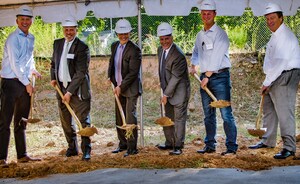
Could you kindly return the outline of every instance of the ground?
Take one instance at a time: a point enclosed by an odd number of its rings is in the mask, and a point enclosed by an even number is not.
[[[91,115],[93,124],[97,127],[99,134],[92,136],[92,158],[90,162],[81,161],[81,155],[69,158],[64,157],[67,145],[59,120],[55,92],[49,85],[49,60],[38,61],[38,68],[43,74],[43,79],[37,82],[37,91],[34,99],[33,118],[38,118],[42,120],[35,124],[28,124],[26,129],[27,139],[27,150],[29,155],[42,158],[42,162],[28,163],[17,163],[13,135],[11,138],[9,150],[9,168],[0,168],[0,178],[6,178],[17,177],[28,178],[41,177],[49,174],[86,172],[103,168],[153,168],[157,169],[172,168],[235,168],[239,170],[262,170],[269,169],[275,166],[285,166],[300,165],[300,161],[289,158],[285,160],[274,160],[272,156],[281,150],[282,143],[279,135],[277,147],[270,149],[249,150],[247,146],[258,143],[260,138],[249,136],[247,129],[254,127],[260,99],[259,90],[263,77],[260,58],[254,54],[237,54],[231,55],[233,66],[231,71],[232,85],[232,104],[238,128],[238,139],[239,148],[236,155],[222,156],[220,153],[226,150],[225,143],[225,137],[220,117],[218,119],[217,149],[216,153],[202,155],[195,152],[204,147],[203,141],[205,134],[203,122],[203,113],[201,107],[199,93],[199,84],[192,77],[192,94],[189,106],[189,116],[186,133],[186,141],[182,156],[170,156],[167,151],[162,151],[154,146],[165,141],[161,126],[155,125],[154,121],[159,118],[159,93],[156,57],[147,56],[143,57],[143,82],[144,92],[142,102],[144,108],[140,108],[141,100],[137,109],[143,112],[143,125],[139,122],[140,129],[144,129],[144,138],[141,142],[141,134],[139,134],[139,154],[123,158],[124,152],[116,154],[110,153],[118,146],[114,121],[114,98],[110,86],[106,81],[107,57],[101,58],[92,58],[90,69],[93,98]],[[299,130],[299,104],[297,100],[297,130]],[[300,153],[300,142],[297,142],[297,152]],[[80,135],[78,138],[80,144]]]

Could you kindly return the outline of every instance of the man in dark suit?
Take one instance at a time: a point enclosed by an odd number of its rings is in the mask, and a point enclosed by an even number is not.
[[[158,49],[159,73],[160,82],[163,95],[161,100],[161,104],[165,106],[166,112],[166,116],[170,118],[174,122],[174,126],[164,127],[163,128],[166,140],[164,145],[158,145],[158,148],[164,150],[169,149],[173,149],[170,153],[170,155],[179,155],[182,153],[182,149],[184,145],[186,125],[187,115],[187,108],[190,95],[190,84],[187,63],[184,53],[181,50],[174,42],[173,44],[172,28],[169,24],[164,22],[159,25],[157,29],[157,34],[159,37],[161,46]]]
[[[70,113],[64,103],[68,103],[75,112],[83,127],[90,127],[90,121],[91,95],[90,88],[89,69],[90,55],[88,46],[78,38],[76,37],[77,31],[77,21],[71,17],[64,20],[62,23],[64,38],[59,39],[54,41],[52,61],[51,64],[51,85],[54,86],[58,85],[64,95],[63,99],[57,94],[60,118],[66,139],[68,143],[68,148],[66,154],[67,157],[76,156],[78,155],[78,149],[76,133],[76,129]],[[89,137],[81,136],[81,148],[83,153],[82,160],[89,161],[91,157],[91,141]]]
[[[119,98],[125,115],[126,123],[129,124],[137,124],[136,108],[138,97],[142,92],[142,86],[139,74],[141,63],[141,51],[139,47],[130,40],[130,33],[132,29],[128,20],[121,19],[117,21],[115,29],[117,35],[120,40],[112,43],[111,48],[111,57],[109,63],[108,73],[108,77],[109,81],[113,83],[115,87],[114,92]],[[131,155],[138,153],[137,146],[137,138],[138,136],[136,127],[133,131],[133,135],[126,139],[125,135],[126,131],[117,127],[117,131],[119,142],[118,148],[111,153],[117,153],[126,150],[125,157]],[[120,112],[116,104],[116,126],[122,126],[123,123],[121,117]]]

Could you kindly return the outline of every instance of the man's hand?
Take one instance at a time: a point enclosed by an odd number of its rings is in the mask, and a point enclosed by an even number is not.
[[[189,70],[189,72],[191,75],[195,75],[193,74],[196,73],[196,66],[194,65],[192,65]]]
[[[72,96],[71,93],[67,92],[64,96],[62,100],[64,101],[62,102],[69,104],[71,97]]]
[[[269,90],[269,86],[262,86],[261,89],[261,95],[268,94]]]
[[[50,85],[51,83],[51,86],[55,87],[57,85],[57,81],[55,80],[51,80]]]
[[[28,94],[29,92],[29,96],[32,96],[32,94],[34,90],[33,86],[31,84],[27,84],[29,85],[26,85],[26,90]]]
[[[32,70],[32,73],[36,78],[41,79],[42,77],[42,76],[38,71],[34,70],[33,72]]]
[[[121,89],[118,85],[116,88],[115,86],[114,93],[118,96],[118,98],[121,93]]]
[[[166,105],[167,101],[167,96],[163,95],[163,97],[161,99],[161,103],[164,105]]]

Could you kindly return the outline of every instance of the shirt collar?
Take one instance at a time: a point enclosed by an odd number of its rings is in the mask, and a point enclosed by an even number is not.
[[[20,28],[15,29],[17,30],[18,34],[23,36],[26,37],[32,37],[32,36],[29,32],[27,36]]]

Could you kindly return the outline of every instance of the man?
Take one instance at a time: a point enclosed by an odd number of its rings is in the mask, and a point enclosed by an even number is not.
[[[187,115],[187,108],[190,95],[190,84],[187,63],[184,53],[181,50],[174,42],[173,44],[173,38],[172,34],[173,30],[171,26],[167,23],[163,22],[158,26],[157,31],[157,35],[159,38],[161,46],[158,49],[159,74],[160,84],[163,94],[161,101],[161,105],[164,105],[166,110],[166,116],[170,118],[174,122],[174,126],[162,127],[166,138],[165,145],[158,145],[158,148],[163,150],[170,149],[174,149],[168,154],[173,155],[178,155],[182,154],[182,149],[184,145]]]
[[[201,154],[208,153],[212,153],[216,151],[215,140],[217,126],[216,119],[216,109],[210,106],[212,100],[206,92],[201,88],[207,86],[216,97],[219,100],[231,101],[231,85],[229,68],[231,67],[228,50],[229,48],[229,40],[226,32],[219,27],[215,22],[214,19],[216,15],[216,6],[214,0],[204,0],[201,4],[200,8],[202,20],[204,24],[204,29],[197,34],[196,40],[191,59],[192,65],[190,73],[192,74],[196,73],[196,65],[200,65],[201,74],[200,79],[202,80],[200,92],[202,100],[202,104],[205,116],[204,120],[206,132],[205,143],[206,145],[203,150],[196,151]],[[227,151],[220,153],[223,155],[232,154],[236,154],[238,147],[236,140],[237,138],[237,130],[231,106],[219,109],[223,120],[223,125],[226,136],[226,143]]]
[[[115,30],[119,40],[111,44],[111,55],[109,63],[108,74],[108,80],[114,84],[114,93],[118,96],[122,106],[127,124],[137,124],[136,110],[137,102],[139,96],[142,92],[142,86],[139,74],[141,63],[141,51],[139,47],[130,40],[130,34],[132,29],[130,23],[125,19],[119,19],[116,24]],[[117,131],[119,142],[118,148],[111,153],[118,153],[127,150],[127,151],[124,155],[124,157],[138,153],[137,146],[137,140],[138,136],[137,129],[133,129],[133,135],[126,139],[125,135],[126,131],[117,127]],[[123,124],[120,113],[116,103],[116,126],[122,126]]]
[[[64,103],[68,103],[74,111],[81,123],[83,128],[91,126],[90,118],[91,98],[90,83],[89,70],[90,54],[88,46],[77,37],[77,21],[72,17],[65,19],[62,23],[64,38],[59,39],[54,41],[53,48],[53,53],[51,65],[51,85],[54,86],[58,85],[64,95],[63,99],[57,94],[59,113],[62,126],[68,144],[68,148],[66,152],[66,157],[77,156],[78,154],[78,147],[76,133],[76,128],[71,115]],[[81,148],[83,155],[81,160],[88,161],[91,159],[91,141],[89,137],[85,136],[81,136]]]
[[[283,13],[281,7],[276,4],[270,3],[266,6],[265,15],[267,25],[272,33],[272,35],[267,45],[266,53],[264,61],[263,69],[266,76],[261,89],[261,92],[265,97],[263,108],[263,114],[264,112],[263,120],[267,130],[263,136],[261,142],[256,145],[253,145],[248,148],[253,149],[276,147],[276,140],[278,124],[279,124],[283,143],[283,150],[274,156],[275,159],[283,159],[295,155],[296,149],[296,140],[295,136],[296,132],[295,121],[295,105],[298,86],[300,78],[300,50],[298,40],[294,34],[283,22]]]
[[[1,74],[1,99],[0,122],[0,166],[7,167],[8,148],[10,137],[10,124],[14,115],[14,136],[18,162],[40,161],[42,159],[36,158],[32,158],[27,155],[26,148],[26,134],[25,136],[26,122],[21,119],[24,118],[28,118],[30,107],[30,96],[33,95],[35,89],[30,83],[30,76],[35,75],[39,78],[42,76],[36,70],[33,56],[34,42],[34,36],[29,32],[32,22],[33,14],[31,8],[23,4],[18,10],[18,14],[16,16],[17,29],[9,35],[5,43]]]

